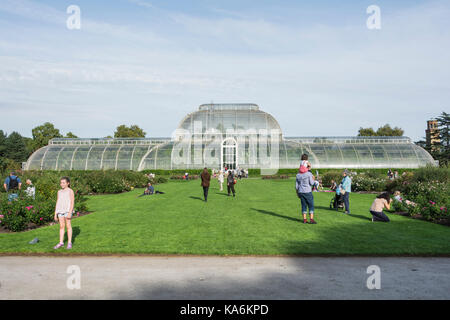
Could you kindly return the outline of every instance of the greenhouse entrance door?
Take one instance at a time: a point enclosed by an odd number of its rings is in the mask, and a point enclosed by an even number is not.
[[[230,169],[235,169],[238,167],[237,148],[237,143],[235,139],[233,138],[227,138],[222,142],[221,155],[221,169],[225,168]]]

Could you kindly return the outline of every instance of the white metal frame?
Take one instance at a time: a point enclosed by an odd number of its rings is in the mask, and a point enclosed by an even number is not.
[[[221,146],[221,156],[220,160],[221,168],[222,170],[224,167],[223,157],[224,155],[224,148],[230,149],[234,149],[234,155],[236,159],[234,164],[236,169],[239,165],[238,150],[238,145],[236,140],[232,137],[228,137],[223,140]],[[232,145],[227,145],[226,143],[227,141],[231,141],[232,143]]]
[[[121,145],[117,151],[115,163],[115,170],[117,170],[118,160],[121,149],[122,149],[123,145]]]
[[[73,163],[75,155],[77,151],[80,147],[81,146],[77,146],[74,151],[72,157],[71,162],[70,169],[71,171],[73,167]]]
[[[85,170],[86,171],[88,166],[88,162],[90,153],[92,149],[95,145],[92,145],[89,150],[86,157]]]
[[[62,147],[60,151],[59,151],[56,159],[55,168],[56,172],[58,169],[58,163],[61,152],[66,148],[64,147]]]

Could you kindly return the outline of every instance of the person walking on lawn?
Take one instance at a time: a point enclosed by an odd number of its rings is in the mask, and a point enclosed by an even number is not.
[[[314,219],[314,199],[311,187],[314,185],[314,177],[310,171],[307,171],[303,173],[299,172],[296,176],[296,182],[295,189],[296,187],[296,192],[301,201],[301,205],[303,217],[303,223],[307,224],[307,214],[309,209],[310,220],[310,224],[316,224],[316,221]]]
[[[206,167],[203,170],[202,174],[201,172],[201,186],[203,187],[204,201],[207,202],[208,192],[209,189],[211,176],[207,168]]]
[[[350,178],[348,170],[346,169],[343,173],[343,177],[344,177],[341,183],[342,189],[341,187],[341,192],[343,196],[343,198],[345,209],[345,214],[350,214],[349,201],[349,196],[351,192],[351,187],[352,179]],[[343,189],[343,193],[342,191]]]
[[[220,191],[224,191],[223,190],[224,174],[222,170],[220,170],[219,173],[218,177],[218,181],[220,186]]]
[[[227,180],[227,188],[228,196],[230,196],[230,190],[233,194],[233,197],[235,197],[235,190],[234,186],[235,182],[234,176],[231,170],[228,171]]]

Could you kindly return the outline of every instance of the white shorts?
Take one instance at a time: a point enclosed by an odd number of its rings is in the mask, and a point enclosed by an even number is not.
[[[69,212],[65,212],[67,213],[57,213],[57,216],[60,217],[68,218],[69,214]]]

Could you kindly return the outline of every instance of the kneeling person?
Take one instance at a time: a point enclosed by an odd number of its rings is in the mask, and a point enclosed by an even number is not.
[[[376,197],[376,199],[374,200],[370,209],[370,213],[372,214],[372,221],[388,222],[390,221],[389,219],[383,211],[383,209],[391,210],[390,209],[390,204],[392,200],[387,192],[384,192]]]

